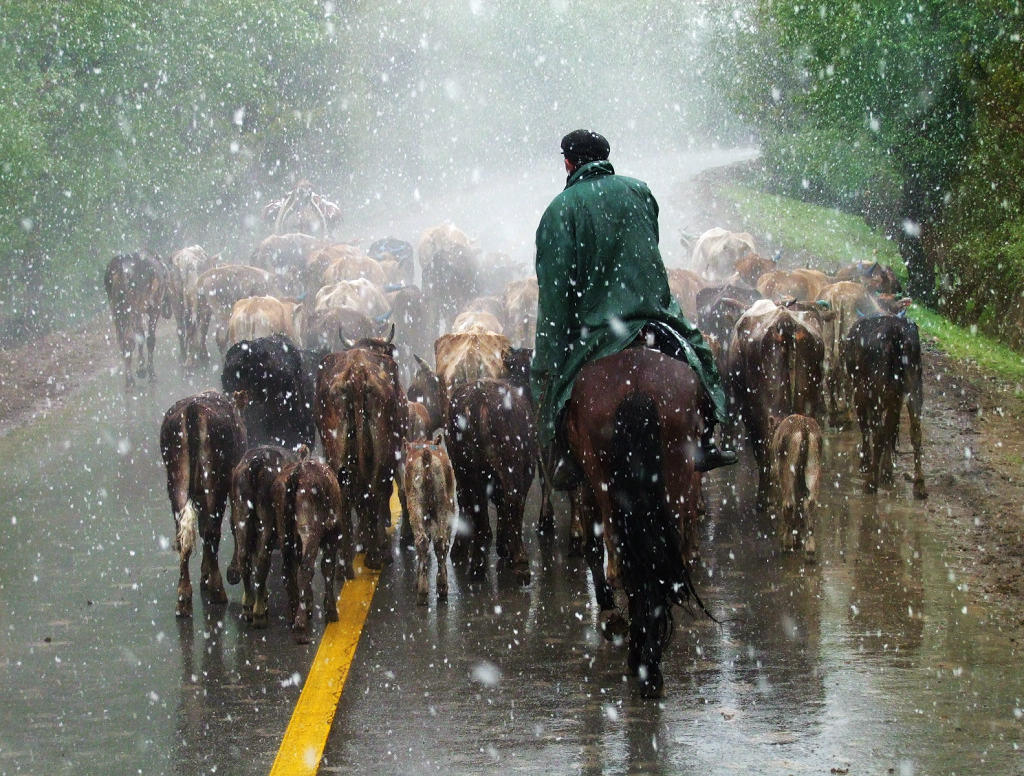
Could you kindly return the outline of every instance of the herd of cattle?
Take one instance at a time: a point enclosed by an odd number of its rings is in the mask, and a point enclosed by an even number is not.
[[[131,358],[138,349],[138,375],[153,378],[153,350],[158,317],[174,315],[182,367],[188,375],[209,369],[208,335],[212,329],[220,355],[222,392],[206,392],[178,400],[164,415],[160,436],[180,562],[176,614],[187,617],[193,610],[188,558],[202,544],[201,588],[213,603],[227,600],[217,561],[223,513],[230,500],[235,552],[225,574],[230,584],[243,583],[243,615],[258,628],[268,623],[267,578],[272,550],[281,551],[293,632],[297,641],[308,641],[314,567],[320,556],[326,620],[337,618],[335,592],[352,574],[356,551],[371,569],[389,563],[390,498],[396,483],[402,507],[402,541],[417,548],[417,602],[427,604],[431,547],[436,555],[436,595],[447,596],[447,557],[483,575],[492,542],[489,503],[495,506],[498,561],[525,583],[531,578],[522,533],[527,492],[539,474],[542,494],[538,530],[551,535],[553,508],[535,432],[528,374],[537,324],[537,280],[491,271],[472,240],[448,223],[425,231],[417,246],[390,237],[363,249],[298,233],[270,236],[255,248],[248,265],[226,264],[193,245],[165,259],[144,252],[113,257],[104,280],[125,365],[126,390],[134,386]],[[724,432],[737,435],[741,419],[760,471],[760,503],[775,510],[782,547],[814,553],[814,509],[822,473],[822,427],[843,425],[855,414],[862,433],[861,466],[868,491],[891,479],[900,414],[906,402],[914,451],[914,495],[926,497],[920,457],[921,365],[917,327],[905,317],[898,279],[879,264],[856,264],[829,275],[812,269],[784,269],[757,254],[750,236],[711,229],[693,247],[692,270],[669,270],[670,289],[685,313],[705,334],[718,360],[735,420]],[[580,525],[573,521],[573,544],[581,547]],[[614,548],[607,548],[614,578]]]

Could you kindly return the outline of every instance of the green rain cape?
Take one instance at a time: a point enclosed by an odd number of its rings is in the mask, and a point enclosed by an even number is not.
[[[671,329],[714,403],[717,421],[725,421],[725,397],[714,359],[700,332],[685,317],[669,290],[665,267],[658,246],[658,205],[644,182],[616,174],[608,161],[594,161],[581,166],[569,177],[566,187],[545,210],[536,233],[536,270],[539,286],[539,296],[536,347],[532,365],[531,386],[538,403],[538,428],[542,445],[553,441],[558,417],[569,398],[576,377],[584,364],[622,351],[634,341],[646,322],[659,322]]]

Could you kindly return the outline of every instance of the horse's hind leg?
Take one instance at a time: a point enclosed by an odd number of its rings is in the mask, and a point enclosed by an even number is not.
[[[604,529],[605,523],[601,516],[602,510],[598,503],[599,495],[584,487],[577,489],[579,519],[585,533],[584,540],[584,556],[591,573],[599,610],[598,630],[607,640],[614,640],[626,635],[627,624],[616,606],[613,590],[606,577],[604,566],[605,556]],[[610,503],[606,506],[610,512]]]

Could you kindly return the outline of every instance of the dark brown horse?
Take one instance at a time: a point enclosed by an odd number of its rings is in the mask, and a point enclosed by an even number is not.
[[[586,557],[595,583],[603,633],[610,639],[623,627],[603,567],[605,536],[612,556],[618,563],[629,610],[628,667],[638,677],[644,697],[658,697],[662,691],[661,655],[672,628],[671,606],[693,599],[703,609],[690,578],[688,559],[695,553],[700,484],[700,476],[694,469],[694,455],[703,423],[698,411],[703,390],[694,371],[687,364],[645,347],[633,347],[584,366],[577,379],[567,407],[567,436],[573,452],[582,465],[586,481],[576,492],[586,533]]]

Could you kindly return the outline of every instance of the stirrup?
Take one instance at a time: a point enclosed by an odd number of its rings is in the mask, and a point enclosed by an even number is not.
[[[695,464],[696,471],[703,473],[710,471],[714,469],[735,464],[738,462],[738,456],[734,451],[728,450],[722,450],[712,444],[706,448],[698,448]]]

